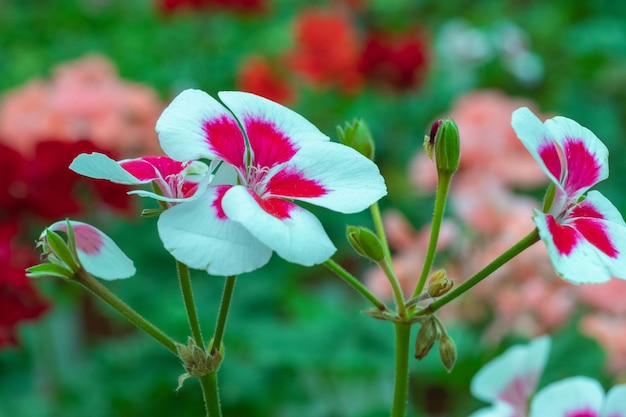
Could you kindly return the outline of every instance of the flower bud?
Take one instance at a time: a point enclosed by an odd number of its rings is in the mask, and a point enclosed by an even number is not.
[[[440,338],[439,343],[439,351],[442,362],[447,371],[451,372],[455,364],[457,356],[457,351],[455,343],[451,337],[447,333],[443,332]]]
[[[347,121],[344,127],[338,126],[337,128],[339,139],[341,143],[356,150],[370,160],[374,160],[375,149],[375,145],[370,131],[366,123],[361,119],[357,120],[354,120],[351,124]]]
[[[433,274],[430,279],[427,287],[427,291],[428,295],[432,298],[441,296],[445,294],[453,287],[454,283],[453,281],[448,279],[445,269],[440,269]]]
[[[460,157],[460,141],[459,132],[456,123],[450,119],[443,119],[436,122],[432,125],[428,143],[429,143],[427,151],[432,159],[432,155],[434,152],[434,159],[439,173],[452,174],[458,169]]]
[[[438,337],[438,332],[437,327],[435,321],[432,317],[430,317],[422,323],[419,331],[416,338],[415,347],[415,358],[419,360],[423,359],[429,353]]]
[[[367,228],[354,226],[348,226],[347,231],[347,236],[348,240],[357,253],[375,262],[379,262],[383,260],[385,256],[384,250],[381,242],[377,235]]]

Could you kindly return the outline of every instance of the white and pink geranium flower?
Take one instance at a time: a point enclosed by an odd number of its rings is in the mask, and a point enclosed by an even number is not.
[[[524,417],[527,413],[527,407],[528,401],[535,391],[546,364],[550,351],[551,341],[548,336],[543,336],[526,345],[517,345],[512,347],[503,354],[487,364],[472,379],[470,389],[473,396],[484,401],[491,403],[493,407],[480,410],[480,414],[475,414],[471,417],[482,416]]]
[[[521,141],[535,158],[553,184],[554,193],[546,203],[545,212],[535,211],[534,217],[540,236],[546,245],[552,262],[558,274],[572,283],[598,283],[607,281],[613,276],[626,279],[626,224],[617,209],[599,192],[591,191],[584,195],[591,187],[608,177],[608,151],[605,145],[590,131],[572,120],[562,117],[555,117],[543,123],[527,108],[520,108],[513,113],[512,125]]]
[[[70,169],[82,175],[98,179],[105,179],[116,183],[128,185],[138,185],[152,183],[154,187],[154,192],[143,190],[134,190],[129,193],[164,201],[168,207],[180,202],[192,199],[200,195],[206,188],[211,178],[210,167],[200,161],[177,161],[167,156],[153,156],[115,161],[103,154],[96,153],[78,155],[71,164]]]
[[[607,394],[598,382],[586,377],[572,377],[548,385],[535,394],[536,388],[546,363],[550,348],[550,340],[548,336],[543,336],[526,345],[516,345],[483,367],[474,377],[471,384],[471,392],[477,398],[490,402],[491,406],[474,412],[470,417],[618,417],[626,417],[626,384],[614,386]]]
[[[386,185],[375,164],[351,148],[332,142],[314,126],[300,115],[274,102],[252,94],[240,92],[220,92],[219,97],[223,104],[200,90],[186,90],[173,100],[160,117],[156,126],[161,145],[167,156],[167,163],[157,163],[146,158],[116,162],[102,156],[80,155],[72,165],[72,169],[84,175],[129,184],[156,183],[162,195],[141,191],[134,192],[161,199],[171,204],[159,217],[158,230],[165,247],[180,262],[215,275],[233,275],[251,271],[267,264],[273,251],[288,261],[308,266],[326,261],[336,250],[319,221],[311,212],[293,203],[298,200],[343,213],[352,213],[364,210],[386,194]],[[200,159],[211,160],[211,168],[207,167]],[[192,167],[193,177],[189,176],[188,167]],[[202,163],[207,169],[198,169]]]

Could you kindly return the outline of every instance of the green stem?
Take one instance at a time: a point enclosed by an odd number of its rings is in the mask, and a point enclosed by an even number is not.
[[[92,276],[83,269],[79,269],[75,276],[77,282],[108,304],[133,324],[156,340],[173,353],[177,355],[176,345],[174,341],[151,323],[118,298]]]
[[[323,263],[324,265],[356,290],[363,296],[373,304],[378,310],[383,311],[388,310],[385,304],[381,301],[375,296],[357,279],[351,274],[338,264],[331,259],[329,259]]]
[[[446,304],[463,294],[513,258],[534,244],[540,239],[537,228],[534,230],[510,248],[480,271],[449,293],[435,301],[425,308],[417,312],[416,316],[433,313]]]
[[[386,259],[390,260],[390,252],[385,232],[381,214],[378,203],[376,201],[370,208],[375,228],[377,234],[382,244]]]
[[[391,285],[398,312],[398,316],[401,318],[407,318],[404,296],[401,286],[390,261],[386,259],[381,260],[378,264],[384,272],[388,279]]]
[[[216,324],[214,336],[209,347],[209,355],[214,355],[215,352],[220,352],[225,328],[229,311],[235,284],[236,276],[227,276],[225,283]],[[217,370],[200,377],[200,382],[202,387],[206,410],[208,417],[221,417],[222,415],[217,376]]]
[[[191,331],[197,346],[203,347],[204,343],[200,325],[195,305],[189,269],[186,264],[176,261],[177,270],[179,282]]]
[[[404,417],[406,413],[408,393],[409,354],[409,345],[411,325],[408,323],[394,322],[395,329],[396,359],[394,398],[391,413],[391,417]]]
[[[428,276],[434,261],[438,242],[440,229],[444,214],[447,198],[452,177],[452,174],[443,174],[442,172],[439,176],[435,200],[434,209],[430,238],[422,270],[416,287],[412,297],[413,298],[417,297],[423,290]]]
[[[236,276],[228,276],[226,278],[219,311],[216,323],[215,332],[212,343],[213,348],[219,350],[222,342],[227,319],[234,290],[236,278]]]
[[[207,412],[207,417],[221,417],[222,415],[221,406],[217,381],[217,373],[213,372],[205,375],[199,378],[202,389],[206,412]]]

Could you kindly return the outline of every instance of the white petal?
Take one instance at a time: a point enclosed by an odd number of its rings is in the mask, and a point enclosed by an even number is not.
[[[233,186],[224,196],[222,200],[222,207],[229,218],[240,223],[253,235],[259,240],[271,248],[280,256],[287,261],[307,266],[311,266],[326,261],[336,250],[319,221],[313,214],[294,204],[289,213],[290,218],[280,219],[271,215],[262,209],[244,186]]]
[[[76,221],[70,221],[75,238],[78,258],[85,270],[96,277],[106,280],[111,280],[128,278],[134,275],[136,271],[133,263],[121,250],[112,239],[96,228],[88,224]],[[61,231],[67,233],[67,225],[66,221],[58,221],[48,228],[54,231]]]
[[[105,179],[115,183],[130,185],[144,184],[151,181],[142,181],[136,178],[120,166],[118,162],[101,153],[93,153],[89,154],[81,154],[76,157],[70,165],[69,168],[77,173],[87,177],[98,179]]]
[[[233,119],[232,114],[214,98],[200,90],[188,89],[178,95],[163,112],[156,124],[156,128],[161,146],[167,155],[178,160],[195,160],[203,158],[212,159],[217,156],[207,139],[207,135],[204,129],[206,122],[217,120],[221,118]]]
[[[377,166],[370,160],[355,150],[346,146],[331,142],[314,142],[305,144],[300,149],[286,165],[294,167],[303,173],[304,178],[315,181],[327,191],[323,196],[308,198],[295,196],[294,198],[343,213],[352,213],[362,211],[370,206],[387,194],[386,186]]]
[[[290,142],[297,145],[302,142],[315,141],[327,141],[330,139],[310,122],[302,116],[290,109],[272,101],[250,93],[234,91],[218,92],[219,97],[223,102],[235,115],[242,123],[245,128],[246,122],[251,119],[258,120],[263,120],[272,123],[278,131],[288,137]]]
[[[549,353],[551,341],[547,335],[536,339],[527,345],[517,345],[510,348],[504,353],[487,364],[475,375],[471,382],[470,390],[475,397],[488,402],[505,401],[518,410],[520,406],[525,406],[525,401],[534,391],[545,366]],[[512,391],[515,394],[513,400],[510,399]]]
[[[608,393],[605,400],[605,406],[601,417],[626,417],[626,384],[620,384],[622,385],[617,385],[611,388]]]
[[[529,417],[569,417],[585,411],[594,413],[599,417],[604,396],[604,391],[599,383],[592,379],[584,377],[573,377],[550,384],[540,391],[533,399],[530,406],[530,412]]]
[[[225,276],[239,274],[252,271],[266,264],[271,256],[271,249],[256,239],[240,224],[230,220],[219,217],[215,205],[215,201],[218,197],[218,187],[210,187],[203,195],[194,201],[183,203],[170,208],[161,214],[158,223],[158,230],[165,247],[176,259],[192,268],[206,270],[208,274]]]
[[[542,122],[525,106],[514,111],[512,115],[512,125],[518,137],[527,149],[537,161],[542,169],[554,184],[560,184],[560,178],[555,177],[550,171],[539,154],[539,149],[545,146],[549,146],[553,144],[554,140]]]

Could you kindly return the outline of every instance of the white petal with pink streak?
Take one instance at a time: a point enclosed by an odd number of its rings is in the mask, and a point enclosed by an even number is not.
[[[601,385],[595,380],[585,377],[572,377],[551,384],[542,389],[533,399],[530,406],[530,412],[529,417],[566,417],[580,415],[602,417],[609,417],[600,415],[604,396],[604,391]]]
[[[77,221],[69,221],[73,230],[75,238],[78,259],[85,270],[91,274],[104,280],[112,280],[128,278],[137,273],[133,263],[122,251],[115,243],[112,239],[98,229],[88,224]],[[67,221],[60,221],[51,225],[49,229],[53,231],[59,231],[67,233]]]
[[[343,213],[352,213],[362,211],[370,206],[387,194],[385,182],[378,169],[377,165],[352,148],[332,142],[305,143],[286,165],[293,166],[302,173],[307,180],[314,180],[327,191],[324,195],[317,197],[293,197],[299,200],[303,201]]]
[[[222,207],[229,218],[239,223],[260,241],[272,249],[280,256],[287,261],[303,265],[310,266],[324,262],[333,255],[336,250],[319,221],[312,213],[292,203],[289,213],[290,218],[280,219],[271,215],[262,209],[244,186],[233,186],[224,196],[222,200]]]

